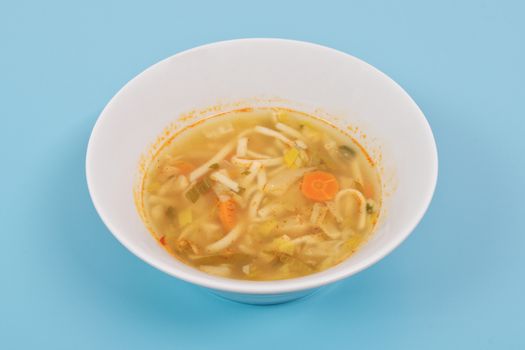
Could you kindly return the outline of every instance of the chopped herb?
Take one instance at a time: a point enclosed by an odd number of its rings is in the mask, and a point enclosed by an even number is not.
[[[300,128],[301,130],[306,126],[304,124],[300,124],[299,126],[299,130]]]
[[[218,170],[219,169],[219,165],[218,163],[214,163],[210,165],[209,168],[214,170]]]
[[[187,191],[185,195],[188,200],[193,203],[196,203],[199,198],[200,195],[198,190],[194,187]]]
[[[237,192],[238,195],[241,195],[245,192],[246,188],[239,186],[239,190]]]
[[[243,175],[249,175],[250,173],[250,171],[248,170],[244,170],[244,171],[240,173]]]
[[[371,214],[375,212],[375,210],[374,206],[370,203],[366,203],[366,210],[368,214]]]
[[[345,145],[341,145],[340,147],[339,145],[339,151],[342,156],[346,158],[351,158],[355,156],[356,155],[356,151],[352,148],[349,146]]]

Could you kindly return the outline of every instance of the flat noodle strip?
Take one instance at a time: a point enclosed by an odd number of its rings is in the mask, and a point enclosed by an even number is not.
[[[305,243],[310,244],[314,244],[319,242],[322,240],[319,236],[319,235],[310,234],[308,235],[304,235],[297,238],[291,240],[292,243],[296,244]]]
[[[235,192],[239,192],[239,184],[231,179],[226,175],[222,173],[218,172],[213,172],[210,176],[211,179],[221,183],[222,184]]]
[[[258,191],[253,197],[250,202],[249,205],[249,215],[251,218],[255,218],[257,213],[257,211],[261,203],[264,196],[264,194],[262,191]]]
[[[216,252],[224,249],[231,245],[240,235],[242,232],[242,225],[237,225],[236,227],[232,229],[229,233],[219,240],[207,246],[206,249],[210,252]]]
[[[179,240],[186,238],[192,233],[195,227],[193,227],[195,226],[191,224],[187,226],[181,231],[181,232],[178,237]]]
[[[198,267],[200,268],[199,269],[206,273],[211,274],[227,277],[231,274],[231,269],[229,266],[225,265],[216,265],[218,266],[212,265],[202,265]]]
[[[189,178],[190,182],[194,182],[200,177],[207,173],[210,169],[210,165],[217,163],[222,160],[233,150],[234,145],[233,141],[227,144],[220,150],[209,160],[205,163],[190,173]]]
[[[259,217],[264,218],[268,218],[271,214],[276,215],[283,213],[286,209],[282,204],[278,203],[271,203],[259,209],[258,213]]]
[[[242,167],[249,167],[254,160],[242,158],[240,158],[236,156],[235,156],[231,158],[231,160],[232,164]]]
[[[246,167],[250,166],[253,162],[259,162],[264,166],[269,167],[283,164],[284,160],[283,161],[283,157],[279,157],[266,159],[258,159],[256,160],[252,159],[248,159],[236,157],[232,157],[231,162],[237,166]]]
[[[238,139],[238,141],[236,151],[236,155],[242,157],[246,156],[247,150],[248,140],[246,137],[242,137]]]
[[[321,223],[324,219],[328,210],[327,206],[316,202],[313,206],[311,215],[310,219],[310,223],[314,224],[312,225],[317,225]]]
[[[295,140],[295,144],[300,148],[304,150],[306,150],[308,148],[306,144],[306,143],[301,140]]]
[[[278,158],[262,159],[258,160],[263,166],[268,167],[280,165],[284,163],[283,157],[276,157]]]
[[[275,126],[278,130],[296,139],[298,139],[304,141],[303,135],[298,131],[289,126],[282,123],[277,123]]]
[[[259,153],[248,149],[246,153],[247,156],[252,158],[261,159],[267,159],[271,158],[271,156]]]
[[[277,168],[273,169],[272,171],[268,172],[267,176],[271,178],[272,177],[284,170],[286,170],[288,167],[286,165],[282,165]]]
[[[265,169],[261,169],[257,174],[257,186],[259,190],[263,190],[265,185],[266,185],[267,179],[266,173]]]
[[[259,170],[261,169],[262,165],[259,161],[254,161],[250,166],[248,169],[249,174],[242,180],[242,186],[245,187],[251,184],[251,182],[255,179],[258,174]]]
[[[338,223],[342,223],[343,220],[337,209],[334,201],[327,201],[326,204],[328,210],[336,220]]]
[[[294,145],[293,141],[292,141],[285,136],[278,132],[272,129],[261,126],[257,125],[254,130],[259,133],[264,135],[273,137],[281,141],[290,146]]]
[[[310,218],[310,223],[315,224],[313,225],[317,224],[321,211],[321,204],[319,203],[314,203],[313,205],[312,212]]]
[[[350,195],[357,199],[359,203],[359,211],[358,215],[357,226],[356,224],[358,230],[362,230],[365,226],[366,222],[366,199],[360,191],[353,189],[347,189],[339,191],[334,200],[337,212],[339,213],[339,216],[341,216],[341,206],[342,206],[341,202],[343,197],[347,195]]]
[[[342,234],[342,232],[334,225],[330,223],[325,223],[327,224],[319,224],[318,226],[326,235],[332,239],[337,239],[341,238]]]
[[[361,170],[357,161],[353,160],[351,163],[350,167],[352,175],[355,181],[361,185],[363,185],[363,180]]]
[[[253,194],[258,190],[256,186],[250,186],[250,187],[246,189],[242,196],[246,201],[250,199]]]

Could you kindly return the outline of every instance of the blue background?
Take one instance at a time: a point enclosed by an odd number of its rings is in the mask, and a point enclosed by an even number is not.
[[[280,1],[236,2],[113,2],[2,1],[0,5],[0,224],[0,349],[297,349],[331,348],[382,349],[525,349],[525,190],[525,121],[525,6],[517,1],[399,1],[338,3],[324,0],[311,5]],[[84,172],[85,149],[91,129],[104,105],[127,81],[153,63],[182,50],[213,41],[244,37],[280,37],[317,42],[347,52],[370,62],[400,83],[420,105],[434,130],[440,158],[440,172],[436,193],[429,211],[412,236],[392,254],[368,270],[325,289],[306,300],[278,306],[258,307],[225,302],[198,288],[165,275],[137,259],[115,240],[96,215],[87,191]]]

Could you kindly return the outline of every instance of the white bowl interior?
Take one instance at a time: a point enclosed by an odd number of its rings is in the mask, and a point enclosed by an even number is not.
[[[129,82],[107,105],[96,124],[89,143],[86,164],[88,184],[95,207],[105,223],[118,240],[143,260],[170,274],[194,283],[219,290],[247,293],[281,293],[316,287],[355,273],[379,260],[405,239],[418,223],[429,205],[437,179],[437,153],[431,130],[422,113],[409,96],[393,81],[371,66],[353,57],[329,48],[303,42],[275,39],[244,39],[217,43],[196,48],[171,57],[151,67]],[[321,107],[330,120],[341,127],[356,126],[369,136],[361,142],[380,151],[371,153],[377,157],[381,154],[380,166],[386,194],[384,198],[382,219],[372,239],[347,261],[327,271],[297,279],[269,282],[236,281],[207,275],[179,262],[164,251],[155,241],[145,227],[135,207],[133,196],[133,188],[140,158],[166,127],[181,115],[191,110],[220,104],[224,110],[236,108],[229,103],[240,101],[242,105],[276,105],[293,108],[316,114]],[[358,140],[362,133],[354,133]]]

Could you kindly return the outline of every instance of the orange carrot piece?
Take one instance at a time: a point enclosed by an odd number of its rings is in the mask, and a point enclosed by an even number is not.
[[[304,196],[312,200],[317,201],[327,201],[333,199],[339,190],[339,185],[334,175],[330,173],[322,171],[314,171],[305,174],[301,186],[301,190]]]
[[[233,199],[229,199],[225,201],[219,202],[219,218],[225,230],[229,231],[235,227],[236,221],[236,204]]]

